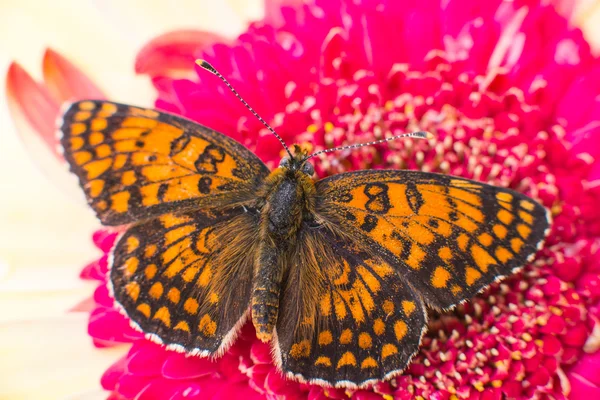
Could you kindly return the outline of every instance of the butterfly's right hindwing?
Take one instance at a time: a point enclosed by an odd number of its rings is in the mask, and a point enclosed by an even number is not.
[[[165,215],[130,228],[117,243],[110,274],[115,300],[128,317],[151,339],[188,353],[207,355],[222,354],[236,337],[237,331],[248,315],[254,257],[257,246],[256,220],[248,213],[241,211],[230,211],[222,214],[210,214],[198,212]]]

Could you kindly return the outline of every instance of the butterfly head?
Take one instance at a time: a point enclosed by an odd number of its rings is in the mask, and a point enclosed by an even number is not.
[[[294,147],[294,154],[290,156],[286,156],[281,159],[279,166],[281,168],[287,169],[291,172],[301,172],[311,177],[314,173],[314,167],[307,159],[307,151],[303,150],[300,146],[296,145]]]

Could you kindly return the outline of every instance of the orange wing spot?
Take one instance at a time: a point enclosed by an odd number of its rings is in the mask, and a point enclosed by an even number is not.
[[[530,214],[522,210],[520,210],[519,213],[519,217],[525,222],[530,225],[534,224],[533,223],[533,216]]]
[[[155,313],[153,319],[156,319],[162,322],[166,327],[170,327],[171,325],[171,318],[170,313],[167,307],[163,306]]]
[[[511,247],[514,252],[514,253],[518,253],[523,245],[524,243],[521,239],[517,238],[513,238],[511,241]]]
[[[428,245],[432,243],[435,238],[434,234],[427,228],[415,222],[411,222],[406,230],[407,235],[414,240],[420,244],[424,245]]]
[[[371,291],[375,293],[379,291],[380,289],[380,283],[378,279],[369,271],[363,266],[359,266],[355,269],[360,275],[363,280]]]
[[[127,253],[131,253],[138,248],[138,247],[140,243],[139,239],[135,236],[129,236],[126,241],[127,249]]]
[[[123,154],[117,154],[114,159],[113,168],[115,171],[120,169],[127,163],[128,157],[127,155]]]
[[[346,260],[342,260],[341,270],[341,274],[334,281],[333,279],[333,284],[338,285],[343,285],[348,284],[349,280],[348,278],[350,273],[350,267]]]
[[[196,300],[192,298],[189,298],[185,301],[184,306],[184,310],[188,313],[192,315],[196,314],[198,310],[199,306],[199,304]]]
[[[145,131],[149,128],[153,128],[157,126],[159,122],[155,120],[151,119],[144,118],[138,117],[128,117],[123,120],[122,125],[123,127],[134,128],[146,128]]]
[[[98,132],[92,132],[89,136],[88,141],[90,145],[95,146],[103,142],[104,140],[104,136],[102,133]]]
[[[146,277],[148,280],[153,279],[156,274],[157,270],[157,266],[155,264],[151,264],[146,267],[144,272]]]
[[[153,184],[154,185],[149,185],[141,187],[140,191],[142,196],[142,205],[147,206],[155,205],[160,203],[158,196],[159,185]]]
[[[398,320],[394,325],[394,332],[397,340],[400,341],[404,338],[408,330],[408,328],[405,322],[401,320]]]
[[[125,287],[126,292],[129,297],[135,302],[136,302],[139,296],[140,291],[140,287],[138,283],[136,282],[129,282]]]
[[[342,299],[339,294],[335,293],[334,296],[334,303],[335,313],[338,319],[342,320],[347,316],[347,312],[346,307]]]
[[[92,180],[98,177],[108,170],[112,163],[112,159],[106,159],[100,160],[90,162],[82,167],[87,171],[87,175],[88,180]]]
[[[92,130],[96,131],[100,131],[104,130],[107,126],[107,120],[103,118],[95,118],[92,120],[90,125]]]
[[[72,151],[78,150],[82,148],[85,143],[84,139],[80,137],[76,136],[70,138],[70,146]]]
[[[498,210],[497,217],[503,224],[508,225],[511,223],[514,217],[512,213],[504,209],[503,209],[499,211]]]
[[[452,293],[455,295],[456,295],[461,292],[462,292],[462,288],[461,287],[457,285],[453,285],[451,289]]]
[[[197,267],[189,267],[183,272],[182,277],[182,279],[187,282],[190,282],[195,278],[199,271],[199,268]]]
[[[189,171],[179,167],[170,165],[150,165],[142,168],[141,173],[146,177],[149,182],[155,182],[178,178],[185,176],[190,175]]]
[[[361,369],[374,368],[376,368],[378,365],[375,359],[371,357],[368,357],[364,359],[361,364]]]
[[[149,295],[153,298],[157,300],[158,299],[162,296],[164,290],[163,285],[159,282],[155,282],[152,286],[149,291]]]
[[[391,275],[395,273],[395,270],[388,265],[389,264],[381,263],[375,263],[371,261],[373,260],[365,260],[365,263],[370,266],[373,271],[380,277],[385,277]]]
[[[170,246],[167,250],[162,253],[162,257],[164,265],[170,264],[164,274],[171,278],[177,274],[189,263],[197,259],[192,251],[189,249],[191,245],[191,238],[188,237],[174,245]],[[185,264],[183,259],[185,255]]]
[[[106,158],[110,156],[112,151],[110,146],[107,144],[103,144],[95,148],[96,157],[99,159]]]
[[[120,192],[115,194],[111,196],[111,209],[119,213],[125,213],[128,209],[128,202],[130,198],[130,193],[125,191],[126,192]]]
[[[465,190],[454,188],[450,188],[448,191],[449,196],[462,201],[471,205],[477,206],[481,206],[481,198],[477,195],[469,192]]]
[[[449,261],[452,257],[452,252],[450,248],[446,246],[442,247],[441,247],[438,252],[438,256],[443,260],[445,261]]]
[[[309,341],[307,340],[303,340],[300,342],[296,343],[291,346],[290,352],[290,356],[296,359],[309,357],[311,349],[311,345]]]
[[[513,258],[512,254],[505,248],[503,247],[498,247],[495,252],[496,258],[503,263],[505,263],[509,260]]]
[[[149,244],[151,245],[146,246],[144,250],[144,258],[149,258],[153,256],[156,252],[157,250],[157,246],[153,244]]]
[[[103,103],[101,109],[103,112],[112,114],[116,113],[117,109],[118,109],[116,105],[111,103]]]
[[[394,303],[389,300],[385,300],[383,303],[382,307],[384,312],[388,315],[391,315],[394,311]]]
[[[507,229],[503,225],[497,224],[493,226],[493,231],[497,238],[503,239],[506,237],[507,233]]]
[[[470,233],[477,231],[478,225],[461,213],[455,223],[456,225]]]
[[[213,292],[211,292],[209,296],[209,301],[211,304],[215,304],[218,303],[219,299],[219,297],[217,293]]]
[[[315,362],[316,367],[317,366],[320,365],[328,367],[331,367],[332,365],[331,360],[329,357],[323,356],[319,356]]]
[[[372,344],[372,340],[371,336],[367,333],[363,332],[359,334],[358,341],[359,347],[363,348],[361,349],[366,349],[371,348]]]
[[[413,244],[411,247],[410,253],[408,259],[407,258],[406,263],[410,267],[416,270],[418,270],[421,268],[421,264],[424,259],[426,255],[426,253],[422,250],[420,246]]]
[[[198,279],[198,280],[197,284],[202,287],[206,287],[210,282],[210,280],[212,276],[212,270],[210,266],[206,265],[203,270]]]
[[[184,321],[180,321],[175,325],[174,330],[182,330],[189,333],[190,331],[189,325]]]
[[[123,185],[129,186],[133,184],[137,181],[137,177],[136,176],[135,171],[131,170],[127,171],[125,171],[121,176],[121,181]]]
[[[86,125],[83,123],[72,123],[70,127],[71,131],[71,135],[76,136],[80,135],[88,130],[87,129]]]
[[[106,201],[102,200],[97,203],[96,204],[96,208],[102,211],[106,210],[107,209],[107,205]]]
[[[88,183],[89,190],[89,194],[92,198],[96,198],[97,197],[101,194],[103,190],[105,185],[105,181],[104,180],[96,179],[97,180],[93,180]]]
[[[167,294],[168,299],[172,302],[172,303],[177,304],[180,302],[180,291],[176,288],[170,288]]]
[[[526,200],[521,200],[520,203],[521,208],[522,208],[528,211],[532,211],[533,210],[535,206],[534,203],[531,202]]]
[[[496,260],[485,250],[481,247],[477,245],[473,245],[471,248],[471,252],[472,256],[480,270],[484,272],[484,273],[488,271],[489,264],[490,265],[496,264]]]
[[[135,152],[141,150],[138,146],[137,140],[122,140],[114,142],[114,147],[116,152],[125,153]]]
[[[373,325],[373,330],[375,334],[379,336],[383,334],[385,331],[385,324],[380,318],[376,318]]]
[[[81,165],[91,160],[93,155],[89,152],[85,151],[81,151],[73,154],[74,162],[75,160],[76,164]]]
[[[487,233],[481,233],[483,234],[479,235],[478,239],[481,244],[487,247],[491,245],[493,241],[493,240],[492,236]]]
[[[383,344],[381,358],[384,359],[388,357],[398,353],[398,350],[396,346],[392,344],[385,344],[384,346]]]
[[[78,106],[79,110],[88,111],[94,110],[96,107],[94,102],[90,101],[83,101],[78,104]]]
[[[112,138],[116,141],[131,139],[138,139],[143,133],[149,131],[145,128],[140,128],[134,127],[136,128],[120,128],[115,130],[112,134]]]
[[[450,273],[444,268],[440,266],[438,266],[434,271],[431,278],[431,282],[434,287],[439,288],[443,288],[447,286],[447,282],[450,278]]]
[[[339,340],[341,344],[349,344],[352,340],[353,335],[351,330],[349,329],[345,329],[341,334]]]
[[[499,201],[510,203],[512,202],[513,198],[514,197],[510,194],[505,192],[500,192],[496,194],[496,199]]]
[[[466,278],[465,278],[467,285],[471,286],[474,282],[481,278],[481,273],[477,270],[471,267],[466,267]]]
[[[319,345],[322,346],[328,345],[332,343],[333,339],[331,331],[327,330],[319,333],[318,340]]]
[[[216,322],[212,320],[210,316],[208,314],[204,314],[204,315],[201,319],[199,325],[199,330],[206,336],[214,336],[215,332],[216,332],[217,326]]]
[[[518,224],[517,226],[517,230],[519,234],[522,238],[527,239],[531,233],[531,228],[524,224]]]
[[[172,214],[167,214],[160,217],[160,221],[165,228],[170,228],[174,226],[183,224],[191,222],[191,219],[188,217],[180,216],[176,216]]]
[[[322,315],[326,317],[331,315],[331,298],[330,293],[326,293],[321,297],[320,302],[320,310]]]
[[[143,304],[138,305],[136,309],[138,311],[143,314],[146,318],[149,318],[151,313],[151,309],[149,305],[145,303],[141,303]]]
[[[356,360],[356,359],[353,353],[349,351],[347,351],[342,355],[337,364],[336,368],[339,369],[343,367],[348,365],[355,366],[357,365]]]
[[[158,117],[159,113],[156,111],[149,109],[144,109],[136,107],[129,107],[128,111],[133,115],[138,116],[145,117],[153,119]]]
[[[92,114],[88,111],[78,111],[80,112],[76,112],[73,116],[73,120],[81,122],[82,121],[84,121],[90,118]]]
[[[138,267],[139,263],[139,259],[136,257],[131,257],[126,260],[123,264],[123,268],[126,276],[132,276],[136,271]]]
[[[406,300],[402,301],[402,306],[404,313],[406,316],[410,316],[415,310],[416,308],[416,304],[412,301],[411,301]]]
[[[469,240],[469,236],[463,233],[462,233],[458,236],[457,241],[458,245],[461,251],[466,251]]]
[[[196,230],[195,226],[191,225],[187,225],[168,231],[165,235],[166,240],[164,244],[169,245],[178,240],[189,235]]]

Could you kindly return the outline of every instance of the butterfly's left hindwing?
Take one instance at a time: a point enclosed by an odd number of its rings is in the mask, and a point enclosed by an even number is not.
[[[169,346],[179,351],[206,356],[220,354],[231,344],[248,313],[253,265],[253,254],[256,250],[256,221],[248,213],[235,211],[220,213],[197,212],[170,214],[133,226],[120,238],[114,250],[110,278],[116,302],[129,318],[152,340]]]
[[[77,176],[91,206],[104,225],[120,225],[150,218],[172,211],[238,203],[251,198],[256,186],[269,172],[267,168],[257,156],[233,139],[184,118],[154,110],[140,108],[104,101],[91,101],[87,100],[72,104],[64,114],[61,127],[64,156]]]
[[[549,225],[547,210],[538,203],[518,192],[456,177],[413,171],[388,171],[357,171],[333,176],[317,182],[317,214],[341,232],[345,232],[377,254],[384,256],[418,292],[429,306],[445,309],[470,298],[498,278],[508,275],[516,268],[523,266],[541,245]]]
[[[282,369],[288,376],[304,381],[342,387],[361,387],[399,374],[418,350],[421,338],[426,329],[426,312],[424,303],[414,289],[402,278],[397,270],[381,258],[371,256],[355,244],[335,235],[323,228],[309,228],[300,233],[297,254],[290,254],[289,271],[287,283],[280,305],[280,315],[277,325],[276,357]]]

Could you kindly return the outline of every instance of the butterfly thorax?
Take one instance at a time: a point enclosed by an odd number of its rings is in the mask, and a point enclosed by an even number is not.
[[[315,187],[309,172],[300,168],[291,167],[290,163],[279,167],[268,176],[258,194],[263,200],[260,229],[261,243],[255,263],[252,302],[252,319],[259,338],[264,341],[270,340],[277,320],[282,282],[285,272],[285,254],[294,243],[299,230],[303,223],[311,221],[314,217]]]

